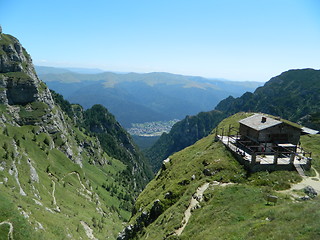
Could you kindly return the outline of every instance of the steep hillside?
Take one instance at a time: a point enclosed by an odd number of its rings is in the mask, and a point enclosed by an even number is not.
[[[128,135],[119,125],[108,111],[100,106],[85,111],[79,106],[70,104],[57,94],[52,95],[44,83],[39,80],[36,74],[30,57],[17,39],[9,35],[1,34],[0,39],[0,239],[90,239],[107,237],[115,239],[122,226],[122,222],[129,218],[134,199],[148,181],[150,176],[150,172]],[[109,148],[109,143],[117,146],[116,150]]]
[[[149,181],[153,175],[148,162],[140,152],[138,148],[134,143],[131,137],[121,125],[116,120],[114,116],[105,108],[101,105],[95,105],[91,108],[85,110],[79,105],[73,105],[63,99],[62,95],[59,94],[52,91],[53,96],[55,101],[68,116],[73,119],[73,122],[79,127],[85,129],[86,133],[97,137],[103,150],[110,156],[119,160],[124,163],[128,168],[122,173],[128,180],[127,184],[130,186],[130,191],[134,190],[136,195],[140,192]]]
[[[320,70],[308,69],[300,69],[298,70],[290,70],[279,75],[273,78],[262,87],[257,88],[254,93],[247,93],[238,98],[229,97],[218,104],[216,109],[225,112],[229,114],[233,114],[240,111],[251,111],[268,113],[274,115],[280,116],[289,120],[298,122],[306,126],[313,128],[320,129]]]
[[[193,145],[169,157],[163,164],[157,175],[140,195],[136,202],[133,216],[128,227],[119,235],[118,239],[237,239],[316,239],[320,237],[318,220],[320,201],[318,197],[308,201],[301,200],[306,195],[303,190],[283,191],[301,180],[297,172],[280,171],[271,173],[263,172],[248,174],[221,142],[214,141],[214,134],[210,134]],[[307,136],[302,139],[302,146],[308,149],[312,148],[315,154],[313,160],[315,168],[319,171],[319,136]],[[228,129],[230,124],[236,127],[240,119],[251,115],[247,113],[239,113],[222,121],[216,128]],[[276,205],[266,203],[266,197],[271,194],[279,197]]]
[[[106,152],[111,156],[122,161],[128,168],[122,173],[127,179],[127,184],[132,184],[131,189],[138,193],[142,190],[152,177],[152,172],[148,162],[140,152],[130,136],[115,119],[113,115],[109,113],[107,109],[101,105],[94,105],[93,107],[84,111],[83,118],[81,125],[96,136],[99,140],[102,148]]]
[[[59,74],[58,69],[51,71],[41,68],[40,78],[48,84],[49,88],[58,92],[71,102],[78,103],[87,108],[95,104],[101,104],[108,108],[116,117],[123,126],[127,127],[131,127],[131,123],[138,123],[156,121],[163,121],[175,119],[181,119],[188,115],[196,114],[201,111],[206,111],[210,110],[221,100],[229,95],[238,96],[247,91],[252,91],[262,83],[254,82],[234,82],[230,81],[180,75],[165,73],[155,73],[139,74],[135,73],[119,74],[108,72],[97,74],[81,74],[69,72],[63,72],[63,68]]]
[[[164,133],[151,148],[146,151],[146,155],[149,159],[152,166],[154,172],[157,172],[160,168],[163,160],[167,158],[170,155],[185,148],[186,147],[191,145],[200,139],[208,135],[212,130],[225,116],[222,112],[216,111],[207,112],[202,112],[194,116],[188,116],[184,119],[174,125],[168,134]]]

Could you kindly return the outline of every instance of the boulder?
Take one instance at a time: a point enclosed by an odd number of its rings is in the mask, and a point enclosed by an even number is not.
[[[308,186],[304,188],[304,193],[308,195],[309,197],[313,198],[317,196],[317,193],[313,187],[309,186]]]

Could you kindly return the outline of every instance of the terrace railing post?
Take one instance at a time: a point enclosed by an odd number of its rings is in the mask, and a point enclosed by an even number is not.
[[[290,156],[290,164],[293,164],[294,163],[295,153],[291,153]]]
[[[251,156],[251,165],[255,165],[256,163],[256,154],[254,151]]]
[[[227,137],[227,144],[229,147],[229,144],[230,132],[229,133]]]
[[[275,152],[274,157],[274,159],[273,164],[277,165],[278,163],[278,157],[279,153],[277,152]]]

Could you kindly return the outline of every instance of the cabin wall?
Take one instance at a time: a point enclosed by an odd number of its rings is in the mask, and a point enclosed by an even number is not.
[[[252,140],[257,142],[258,141],[259,133],[259,132],[247,126],[240,123],[239,132],[241,136],[243,136],[247,137]]]
[[[296,128],[286,124],[281,124],[276,126],[265,129],[259,132],[258,142],[266,142],[285,143],[290,143],[296,145],[299,143],[301,131],[300,129]]]
[[[264,142],[283,143],[290,143],[296,145],[299,143],[300,138],[301,130],[290,125],[286,124],[283,123],[260,131],[255,130],[245,125],[241,124],[240,123],[239,132],[241,136],[247,137],[252,140],[258,142]]]

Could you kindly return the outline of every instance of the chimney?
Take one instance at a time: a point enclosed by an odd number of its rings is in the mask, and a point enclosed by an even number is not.
[[[264,123],[265,123],[267,119],[265,118],[267,117],[262,117],[261,122]]]

